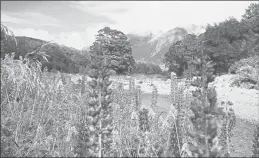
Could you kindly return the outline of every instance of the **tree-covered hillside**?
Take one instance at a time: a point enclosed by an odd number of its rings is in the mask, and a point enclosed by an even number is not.
[[[49,57],[47,57],[49,62],[44,61],[46,60],[39,59],[43,65],[43,68],[47,67],[49,71],[53,70],[57,70],[62,72],[71,73],[78,73],[80,69],[87,67],[89,60],[86,56],[82,55],[81,51],[74,48],[59,45],[55,43],[50,43],[42,47],[41,51],[46,53]],[[40,47],[47,42],[42,40],[28,37],[20,36],[16,36],[18,37],[15,37],[17,42],[17,46],[14,41],[10,40],[1,40],[1,58],[2,58],[6,55],[4,54],[9,54],[15,52],[15,59],[19,59],[19,56],[25,57],[26,54],[35,50]]]

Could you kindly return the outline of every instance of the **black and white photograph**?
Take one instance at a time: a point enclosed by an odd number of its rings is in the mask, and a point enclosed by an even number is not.
[[[168,1],[1,1],[1,142],[1,157],[158,157],[259,157],[259,1]]]

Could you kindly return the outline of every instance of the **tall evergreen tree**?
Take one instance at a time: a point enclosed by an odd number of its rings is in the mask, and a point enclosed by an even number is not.
[[[116,73],[121,74],[126,73],[133,70],[133,69],[135,62],[132,55],[132,50],[129,42],[126,36],[123,32],[116,30],[111,29],[108,27],[106,27],[98,31],[98,35],[96,37],[96,42],[97,40],[100,44],[104,52],[103,54],[110,62],[109,68],[113,69]],[[95,42],[94,45],[96,44]]]
[[[241,17],[243,17],[241,21],[241,22],[247,30],[246,34],[244,35],[245,39],[245,50],[248,54],[252,56],[255,55],[259,55],[259,17],[259,3],[251,3],[249,7],[247,8],[245,14]]]
[[[179,76],[183,75],[183,73],[187,68],[188,70],[188,64],[192,57],[190,56],[189,55],[195,52],[196,52],[197,41],[197,37],[194,35],[188,34],[185,38],[180,41],[177,42],[170,47],[168,52],[165,54],[164,61],[166,65],[169,69],[169,71],[174,72]]]
[[[244,39],[243,35],[245,31],[245,29],[241,23],[234,18],[230,18],[220,23],[213,26],[207,26],[206,31],[204,34],[205,39],[208,41],[205,45],[207,49],[209,57],[215,62],[216,62],[216,72],[220,73],[224,73],[228,72],[230,65],[239,60],[247,56],[244,52],[244,44],[243,46]]]

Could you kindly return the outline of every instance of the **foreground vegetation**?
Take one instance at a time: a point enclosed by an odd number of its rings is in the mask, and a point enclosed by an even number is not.
[[[129,91],[123,89],[120,84],[111,94],[111,90],[103,90],[105,95],[110,94],[110,97],[106,97],[101,103],[103,109],[108,105],[104,101],[112,99],[109,105],[112,111],[109,110],[112,128],[109,141],[110,143],[109,148],[103,147],[102,153],[96,152],[99,151],[98,145],[91,144],[91,142],[99,137],[96,132],[90,132],[99,128],[90,126],[92,120],[88,117],[91,110],[90,104],[94,105],[99,99],[92,98],[97,95],[90,90],[98,84],[93,79],[88,85],[85,76],[76,83],[72,82],[70,76],[65,74],[42,72],[38,64],[27,62],[24,64],[23,60],[13,60],[12,56],[7,56],[2,60],[1,75],[1,142],[1,156],[65,156],[69,157],[73,156],[90,156],[94,154],[103,154],[103,156],[170,156],[194,156],[190,142],[195,143],[196,135],[193,139],[187,133],[196,130],[189,118],[194,116],[196,112],[192,113],[189,105],[195,106],[194,101],[191,105],[192,98],[190,93],[187,88],[190,83],[186,83],[186,87],[178,87],[178,80],[172,75],[172,90],[171,97],[172,105],[167,112],[159,110],[159,105],[157,101],[157,92],[155,86],[152,95],[152,101],[151,105],[143,104],[142,99],[143,95],[138,87],[134,86],[134,80],[130,79],[130,84]],[[255,144],[258,139],[254,126],[235,119],[233,113],[229,110],[229,117],[222,117],[221,121],[225,122],[221,128],[223,130],[227,125],[229,130],[216,135],[220,140],[218,147],[222,146],[224,150],[220,150],[223,155],[228,149],[231,156],[250,156],[245,153],[252,153],[252,149],[250,145]],[[238,133],[243,133],[247,130],[247,133],[255,132],[253,144],[250,136],[248,140],[247,135],[238,136]],[[226,145],[225,139],[228,134],[229,142],[228,148]],[[101,113],[94,116],[100,119]],[[238,146],[238,144],[247,146],[245,148]],[[228,125],[226,124],[226,118],[229,118]],[[109,83],[106,77],[104,83]],[[97,148],[94,150],[89,150],[93,147]],[[100,109],[93,106],[95,110]],[[107,122],[102,119],[103,123]],[[235,120],[237,123],[235,128]],[[109,137],[101,137],[104,139]],[[254,150],[258,149],[254,146]],[[97,143],[100,141],[93,141]]]

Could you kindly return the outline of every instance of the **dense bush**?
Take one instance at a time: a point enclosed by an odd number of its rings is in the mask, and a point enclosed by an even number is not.
[[[232,86],[245,87],[243,88],[254,89],[259,89],[258,84],[257,86],[258,79],[259,73],[258,75],[259,63],[259,56],[255,56],[257,57],[252,57],[244,59],[241,60],[233,64],[230,69],[230,73],[236,73],[237,75],[234,79],[234,80],[231,84]]]
[[[254,56],[252,57],[246,58],[236,62],[230,66],[229,71],[229,73],[233,73],[234,74],[238,73],[238,71],[239,71],[244,67],[246,67],[257,68],[255,67],[259,65],[259,56]]]
[[[155,74],[162,74],[162,70],[159,65],[151,64],[153,63],[148,63],[138,62],[137,64],[136,62],[135,69],[135,73],[144,74],[150,75]]]

